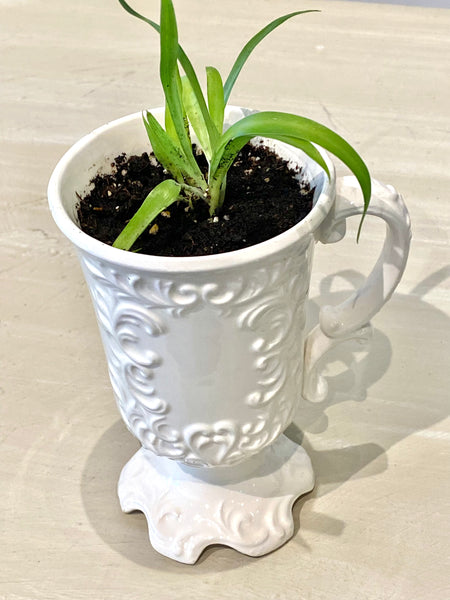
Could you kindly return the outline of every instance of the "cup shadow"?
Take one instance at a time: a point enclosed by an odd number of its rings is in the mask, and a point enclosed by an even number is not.
[[[310,522],[315,530],[330,535],[339,535],[345,527],[345,523],[314,511],[314,500],[331,492],[350,479],[370,477],[389,469],[387,451],[400,441],[445,419],[449,413],[448,404],[443,394],[433,395],[427,388],[429,383],[421,352],[408,349],[408,340],[414,336],[419,318],[425,323],[430,337],[432,331],[438,347],[444,331],[450,331],[450,320],[448,316],[425,301],[423,296],[450,275],[450,269],[446,267],[437,271],[415,286],[410,294],[396,294],[383,309],[383,314],[393,315],[387,321],[394,326],[390,330],[390,338],[378,328],[374,329],[373,336],[363,347],[356,341],[343,342],[321,358],[319,370],[332,373],[327,376],[328,392],[324,401],[313,403],[302,398],[294,421],[284,433],[292,440],[302,445],[310,456],[316,476],[316,487],[308,496],[299,499],[294,507],[296,534],[299,528],[298,512],[304,509],[302,527],[307,528]],[[426,402],[411,402],[406,391],[394,400],[386,398],[373,398],[367,394],[368,389],[387,374],[393,357],[391,340],[396,337],[396,354],[407,348],[408,372],[415,373],[414,382],[420,387],[415,389],[414,396],[426,398]],[[307,331],[317,323],[320,307],[327,304],[336,305],[348,296],[348,292],[331,293],[331,285],[334,275],[322,279],[319,298],[310,300]],[[341,430],[337,436],[331,430],[339,428],[338,418],[342,419],[348,405],[349,419],[355,419],[354,428],[363,427],[367,442],[352,444],[352,436],[343,439]],[[351,292],[361,284],[363,277],[357,272],[346,270],[335,275],[351,284]],[[300,535],[296,539],[301,546],[305,544]],[[321,442],[326,437],[326,450]],[[409,339],[402,340],[405,331]],[[399,325],[394,323],[401,314]]]
[[[302,511],[301,527],[338,537],[345,528],[345,522],[314,511],[314,500],[334,490],[351,478],[371,476],[388,469],[387,450],[410,435],[444,419],[448,413],[448,406],[441,396],[427,394],[427,378],[416,377],[427,401],[409,411],[407,427],[398,408],[383,405],[383,419],[390,427],[379,427],[379,422],[364,421],[364,433],[358,435],[368,440],[356,444],[342,439],[333,447],[334,411],[347,405],[361,409],[361,414],[367,411],[367,404],[374,401],[368,395],[367,390],[386,375],[392,360],[392,341],[381,329],[375,328],[373,337],[364,347],[353,341],[346,341],[322,357],[320,366],[327,374],[328,394],[321,403],[311,403],[302,399],[294,421],[285,432],[290,439],[303,446],[310,456],[316,476],[316,486],[312,493],[298,499],[293,508],[296,543],[309,550],[299,531]],[[120,509],[116,487],[122,467],[139,448],[139,444],[127,430],[123,422],[119,420],[104,432],[88,458],[82,475],[81,494],[87,515],[96,532],[108,545],[128,559],[144,567],[175,573],[182,576],[222,571],[238,568],[265,557],[254,558],[243,555],[228,547],[211,546],[205,550],[193,569],[191,565],[177,563],[157,553],[149,543],[146,519],[142,513],[123,514]],[[426,291],[442,280],[441,270],[416,287],[411,294],[395,294],[383,311],[391,311],[394,320],[400,313],[402,321],[394,334],[400,336],[409,327],[413,328],[418,315],[422,316],[438,335],[449,328],[450,319],[447,315],[422,299]],[[331,292],[331,278],[322,280],[320,299],[314,298],[309,301],[307,331],[316,323],[320,305],[338,303],[349,294]],[[355,271],[343,271],[335,275],[348,281],[354,288],[358,287],[363,276]],[[408,356],[416,361],[407,368],[420,373],[419,357],[412,353]],[[326,449],[316,441],[328,435]]]
[[[178,563],[160,554],[150,545],[147,522],[142,512],[123,513],[120,508],[117,492],[117,484],[122,468],[139,448],[139,444],[127,429],[120,419],[104,432],[88,458],[83,471],[81,483],[81,494],[84,507],[89,520],[96,532],[107,545],[129,560],[143,567],[160,571],[165,571],[182,577],[239,568],[256,559],[242,555],[231,548],[220,546],[211,546],[204,551],[195,566]],[[217,551],[220,547],[220,560]]]

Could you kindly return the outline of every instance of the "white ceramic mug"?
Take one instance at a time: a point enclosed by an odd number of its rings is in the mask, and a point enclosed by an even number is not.
[[[207,545],[221,542],[253,557],[274,550],[292,536],[294,527],[291,508],[296,498],[314,487],[312,465],[305,451],[282,434],[292,419],[302,392],[312,400],[323,392],[315,368],[318,357],[337,340],[364,335],[369,320],[392,294],[404,270],[410,242],[409,217],[401,197],[392,188],[373,181],[373,193],[368,213],[383,218],[388,228],[381,256],[363,287],[340,306],[322,308],[319,324],[304,341],[305,311],[315,242],[337,241],[344,234],[346,217],[362,213],[362,197],[354,176],[336,180],[333,164],[323,152],[331,176],[329,180],[318,166],[299,151],[280,143],[269,143],[282,157],[302,166],[303,174],[314,188],[314,208],[299,224],[273,239],[239,251],[210,256],[181,258],[149,256],[115,249],[82,233],[77,222],[77,195],[85,192],[98,169],[107,170],[114,156],[144,152],[150,148],[140,114],[132,115],[103,126],[76,143],[59,162],[49,182],[49,202],[55,221],[65,235],[75,244],[94,304],[105,349],[112,385],[123,420],[143,446],[122,469],[118,491],[123,511],[139,510],[146,515],[151,543],[161,553],[182,562],[194,563]],[[229,106],[225,124],[230,125],[249,111]],[[163,110],[152,111],[163,122]]]
[[[270,240],[242,250],[211,256],[180,258],[149,256],[117,250],[88,236],[79,229],[76,213],[77,194],[86,190],[96,170],[110,164],[112,158],[121,153],[140,153],[149,149],[141,114],[134,114],[101,127],[74,145],[56,167],[49,185],[49,203],[57,225],[76,246],[94,304],[106,352],[111,379],[118,406],[126,424],[146,449],[189,465],[207,466],[232,465],[258,452],[277,438],[290,423],[302,390],[304,370],[311,365],[303,365],[305,310],[315,241],[330,242],[343,235],[342,226],[348,216],[362,214],[362,198],[354,176],[336,180],[333,164],[324,152],[331,175],[330,181],[317,165],[297,150],[278,143],[270,143],[284,158],[303,164],[303,172],[315,189],[313,208],[306,218],[286,232]],[[410,240],[409,218],[404,203],[394,189],[374,181],[369,214],[383,218],[387,225],[386,239],[380,258],[364,286],[339,307],[325,307],[320,313],[320,324],[307,344],[307,361],[313,363],[327,341],[359,331],[390,297],[404,271]],[[230,106],[225,122],[229,125],[248,111]],[[153,113],[162,120],[162,110]]]

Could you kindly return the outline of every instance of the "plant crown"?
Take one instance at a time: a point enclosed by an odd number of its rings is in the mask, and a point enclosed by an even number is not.
[[[165,129],[161,126],[150,112],[144,111],[143,120],[155,156],[172,177],[156,186],[148,195],[113,244],[117,248],[129,250],[137,239],[155,218],[177,200],[183,200],[190,204],[198,198],[208,203],[211,216],[221,207],[224,199],[227,172],[241,148],[253,138],[260,136],[285,142],[298,148],[319,164],[329,176],[328,168],[315,144],[319,145],[339,158],[355,175],[362,189],[364,200],[364,210],[358,231],[358,239],[371,194],[371,181],[367,167],[356,151],[340,136],[323,125],[304,117],[286,113],[270,111],[249,114],[223,132],[225,107],[240,71],[254,48],[273,30],[296,15],[320,11],[310,10],[296,11],[277,18],[255,34],[241,50],[224,84],[218,69],[206,66],[207,100],[204,96],[192,64],[178,41],[177,23],[172,0],[160,0],[160,25],[138,13],[124,0],[118,0],[126,11],[147,23],[160,34],[160,77],[165,97]],[[208,172],[205,178],[193,155],[190,128],[194,131],[208,163]],[[180,74],[180,65],[184,73]]]

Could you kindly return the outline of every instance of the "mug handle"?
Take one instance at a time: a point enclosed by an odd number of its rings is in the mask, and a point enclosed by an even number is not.
[[[312,402],[320,401],[326,396],[327,390],[326,380],[317,373],[317,362],[329,349],[345,340],[353,339],[366,340],[371,334],[370,320],[389,299],[400,281],[405,268],[410,246],[411,235],[410,218],[403,199],[392,186],[372,180],[372,194],[367,214],[382,218],[386,223],[386,238],[378,260],[363,286],[342,303],[336,306],[325,306],[320,310],[319,323],[308,336],[305,343],[303,397]],[[341,239],[345,234],[345,221],[348,217],[362,214],[363,206],[359,184],[354,176],[345,176],[336,181],[336,198],[334,207],[322,224],[318,232],[318,239],[323,243],[332,243]]]

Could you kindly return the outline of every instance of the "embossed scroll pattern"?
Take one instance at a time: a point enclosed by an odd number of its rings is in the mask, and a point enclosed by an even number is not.
[[[227,474],[227,480],[218,485],[207,481],[211,472],[214,481],[214,469],[203,470],[204,478],[195,476],[194,469],[182,468],[170,461],[163,461],[142,448],[131,458],[122,471],[118,487],[118,492],[122,509],[126,512],[141,510],[147,518],[151,543],[156,550],[178,561],[191,564],[195,562],[206,547],[212,544],[225,544],[252,556],[259,556],[275,549],[292,536],[294,528],[292,512],[292,504],[297,497],[313,488],[314,480],[310,461],[305,451],[282,434],[275,442],[247,461],[251,468],[246,473],[258,473],[258,477],[247,479],[242,477],[241,464],[229,469],[234,475]],[[237,479],[239,486],[233,485]]]
[[[257,452],[277,438],[289,423],[297,400],[291,389],[301,390],[302,348],[301,332],[304,322],[304,305],[308,291],[311,245],[268,265],[245,271],[237,269],[229,276],[196,282],[187,277],[164,275],[152,276],[143,272],[132,272],[84,254],[81,258],[83,268],[94,302],[106,353],[112,385],[123,420],[145,448],[153,450],[156,454],[197,466],[231,465]],[[256,409],[254,418],[240,419],[238,415],[215,422],[187,423],[183,428],[171,426],[170,414],[177,409],[158,393],[158,370],[165,358],[154,351],[156,337],[170,335],[170,321],[184,318],[206,307],[212,309],[222,318],[233,320],[237,329],[253,333],[250,349],[257,375],[257,386],[242,399],[243,405]]]

